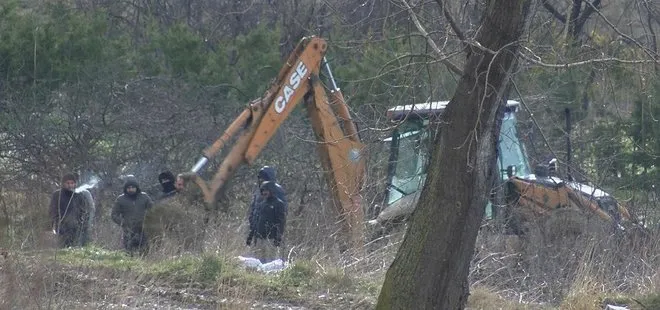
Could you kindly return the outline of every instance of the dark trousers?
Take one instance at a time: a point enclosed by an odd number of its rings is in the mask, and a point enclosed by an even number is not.
[[[88,245],[91,241],[91,230],[88,224],[83,224],[80,229],[81,229],[80,234],[80,241],[79,245],[84,247],[84,246]]]
[[[78,220],[66,217],[56,223],[58,239],[58,247],[63,248],[85,246],[88,244],[91,238],[90,229],[88,223],[83,220]]]
[[[128,229],[124,230],[123,240],[124,248],[132,257],[136,252],[140,255],[145,255],[148,251],[148,243],[147,238],[143,230],[138,228],[139,229]]]
[[[280,256],[279,247],[275,246],[272,239],[256,238],[254,240],[254,256],[259,259],[263,264],[268,263],[281,258]]]
[[[66,248],[75,246],[79,246],[80,234],[80,229],[76,227],[60,227],[58,234],[58,240],[60,248]]]

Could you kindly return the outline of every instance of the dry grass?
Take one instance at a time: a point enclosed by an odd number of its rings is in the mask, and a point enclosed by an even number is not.
[[[553,307],[539,304],[525,304],[523,302],[505,299],[493,290],[485,287],[472,287],[468,301],[467,310],[536,310],[553,309]]]
[[[645,299],[660,290],[657,280],[660,262],[660,248],[657,234],[640,243],[632,234],[612,234],[602,229],[566,229],[567,225],[583,223],[583,227],[592,227],[597,226],[586,223],[589,219],[578,219],[572,218],[571,223],[554,219],[537,223],[536,230],[532,229],[527,235],[521,237],[493,234],[484,230],[479,236],[477,252],[473,261],[470,278],[474,286],[485,286],[510,300],[526,302],[549,304],[562,309],[603,309],[605,304],[619,304],[634,307],[638,304],[635,300]]]
[[[198,206],[169,205],[157,207],[149,216],[147,225],[153,242],[149,255],[144,258],[131,258],[120,250],[120,232],[105,216],[95,228],[94,244],[84,248],[52,251],[55,236],[44,232],[44,228],[13,222],[16,235],[42,236],[43,241],[24,243],[30,246],[17,246],[16,242],[3,235],[10,253],[9,259],[0,260],[0,282],[18,284],[5,287],[0,298],[3,302],[0,308],[28,308],[109,309],[124,306],[131,308],[202,309],[245,309],[257,307],[274,308],[280,307],[330,309],[336,306],[367,309],[373,307],[379,285],[369,276],[352,272],[364,268],[367,262],[373,262],[375,258],[356,261],[352,258],[340,256],[332,244],[330,229],[318,229],[312,234],[308,223],[293,219],[289,222],[291,239],[305,240],[304,233],[314,236],[326,234],[325,240],[312,247],[307,242],[288,242],[282,252],[290,260],[290,267],[277,275],[267,275],[242,268],[236,256],[250,254],[251,250],[244,245],[245,228],[244,218],[236,214],[223,214],[202,234],[198,233],[203,213]],[[311,219],[317,223],[323,220],[318,214]],[[344,269],[348,262],[354,263]]]
[[[13,197],[0,228],[0,244],[10,251],[7,258],[0,257],[0,282],[15,284],[3,286],[0,295],[2,309],[24,308],[111,309],[124,305],[128,308],[207,309],[243,309],[288,307],[294,309],[373,309],[383,278],[403,238],[402,228],[367,245],[363,255],[340,254],[335,245],[335,229],[332,210],[322,207],[303,210],[302,215],[290,215],[286,243],[281,252],[290,261],[290,268],[275,276],[242,269],[235,257],[248,254],[252,251],[243,244],[246,231],[243,204],[230,207],[230,213],[223,213],[200,235],[201,207],[193,205],[172,205],[160,207],[150,217],[151,236],[158,238],[148,256],[141,259],[128,257],[120,251],[120,231],[103,214],[94,232],[95,243],[87,248],[53,251],[54,239],[47,231],[42,208],[36,208],[42,201],[37,194]],[[602,309],[605,303],[629,305],[633,309],[658,307],[660,284],[660,255],[657,235],[643,248],[633,247],[629,239],[606,234],[572,234],[549,235],[548,225],[523,238],[509,237],[489,232],[485,229],[480,233],[470,275],[472,287],[468,309]]]
[[[154,304],[164,308],[193,308],[210,309],[218,307],[240,307],[257,304],[263,304],[272,307],[279,305],[326,309],[341,305],[367,309],[373,307],[377,285],[346,273],[342,269],[322,265],[316,261],[298,260],[287,269],[277,274],[266,274],[244,269],[236,259],[216,254],[186,255],[160,260],[132,258],[119,251],[111,251],[95,247],[38,252],[32,254],[16,252],[2,262],[2,282],[18,285],[5,285],[2,296],[3,308],[34,308],[54,306],[81,309],[88,307],[101,308],[110,308],[121,305],[132,307],[148,307]]]

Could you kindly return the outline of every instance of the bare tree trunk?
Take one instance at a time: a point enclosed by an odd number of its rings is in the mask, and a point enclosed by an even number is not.
[[[486,204],[486,194],[494,177],[492,168],[496,161],[496,144],[498,139],[500,119],[504,104],[503,97],[510,75],[516,68],[518,46],[516,42],[524,32],[531,0],[510,0],[506,1],[490,1],[484,13],[483,21],[476,39],[480,46],[473,44],[468,52],[463,74],[453,98],[444,113],[442,129],[436,140],[426,182],[417,207],[412,216],[409,229],[393,263],[388,271],[379,298],[377,309],[464,309],[469,292],[468,273],[476,239]]]

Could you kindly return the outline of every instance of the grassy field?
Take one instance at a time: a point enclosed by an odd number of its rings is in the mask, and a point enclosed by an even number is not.
[[[237,257],[251,252],[244,246],[245,222],[242,213],[224,215],[202,234],[199,230],[199,213],[195,209],[176,206],[158,209],[151,228],[152,235],[160,238],[146,258],[129,257],[120,250],[120,230],[103,216],[94,230],[94,245],[83,248],[54,250],[54,237],[42,223],[43,211],[35,207],[33,214],[25,210],[44,203],[31,203],[18,200],[0,222],[0,301],[1,309],[374,309],[381,284],[403,238],[403,229],[396,230],[381,240],[369,244],[361,256],[340,255],[333,239],[334,228],[323,215],[312,213],[289,219],[288,242],[282,252],[289,262],[289,267],[279,273],[267,274],[244,268]],[[603,309],[605,304],[624,305],[631,309],[660,309],[660,241],[656,234],[641,245],[624,235],[565,234],[565,225],[559,225],[554,233],[550,227],[534,230],[522,238],[494,234],[485,229],[479,234],[470,273],[471,292],[467,309],[563,309],[590,310]],[[195,239],[204,235],[203,241]]]
[[[322,265],[317,262],[305,260],[297,261],[281,272],[268,274],[243,267],[238,259],[217,254],[186,255],[160,260],[133,258],[120,251],[111,251],[96,247],[27,253],[11,252],[2,261],[2,282],[16,285],[4,285],[3,300],[3,309],[26,308],[56,308],[79,309],[99,308],[108,309],[126,307],[135,309],[150,308],[175,309],[240,309],[259,308],[330,309],[334,308],[369,309],[374,306],[379,287],[378,281],[351,276],[340,269]]]
[[[198,255],[187,254],[164,259],[138,258],[130,257],[120,251],[91,247],[29,252],[8,252],[6,257],[1,258],[2,282],[2,309],[177,309],[374,309],[384,272],[368,274],[358,274],[313,260],[300,260],[293,262],[284,271],[268,274],[243,267],[236,257],[213,253]],[[603,292],[601,283],[585,278],[575,282],[566,298],[558,305],[528,302],[504,298],[498,289],[473,285],[467,309],[603,309],[604,304],[627,305],[631,309],[660,309],[660,294],[647,294],[634,296]]]

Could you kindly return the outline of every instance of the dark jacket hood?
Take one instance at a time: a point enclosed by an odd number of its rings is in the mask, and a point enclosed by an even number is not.
[[[271,181],[276,182],[276,176],[275,169],[269,166],[265,166],[260,169],[257,176],[263,179],[263,181]]]
[[[133,186],[137,189],[136,193],[140,193],[141,191],[139,184],[136,178],[131,176],[129,177],[127,177],[123,187],[123,190],[124,194],[130,195],[127,193],[127,189],[129,186]]]

